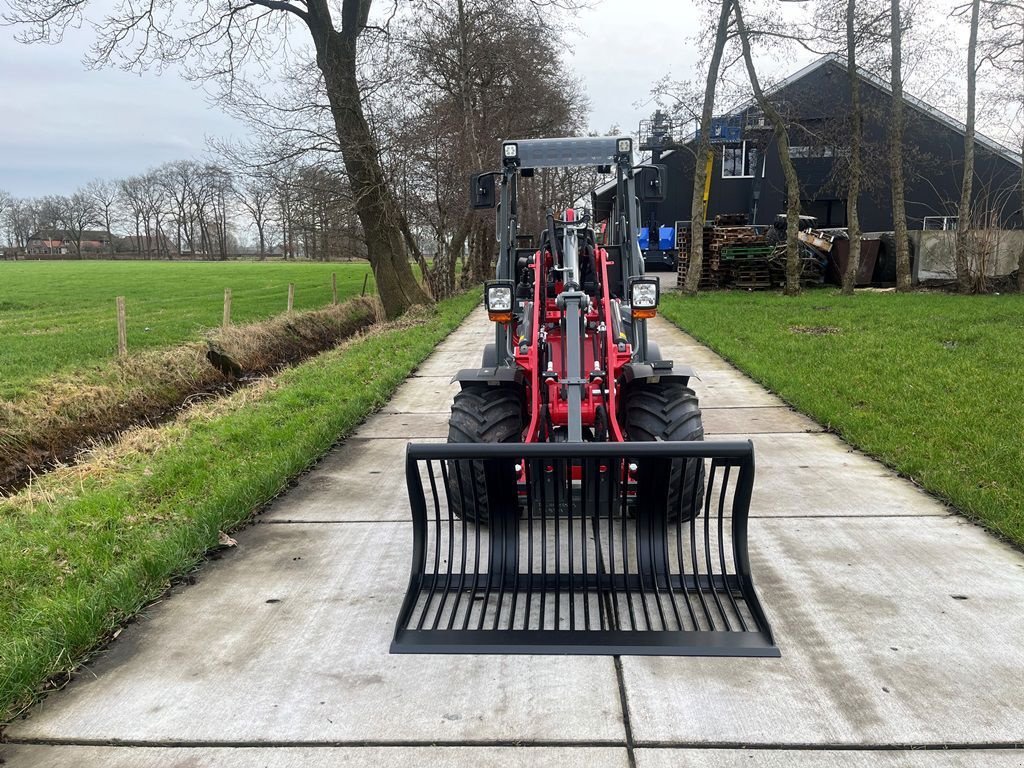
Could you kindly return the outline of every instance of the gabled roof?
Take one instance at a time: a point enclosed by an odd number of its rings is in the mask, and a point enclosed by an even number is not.
[[[798,81],[828,64],[832,64],[847,72],[846,60],[836,54],[827,54],[775,84],[766,91],[766,95],[770,95]],[[952,130],[965,136],[967,128],[964,123],[920,99],[904,92],[903,99],[906,104],[917,111],[943,124]],[[977,132],[974,141],[1018,166],[1021,166],[1021,158],[1019,154],[1001,143]],[[861,67],[856,68],[861,79],[891,97],[892,93],[890,83]],[[736,115],[756,105],[756,101],[752,98],[725,114],[729,116]],[[693,139],[696,134],[692,134],[684,143]]]

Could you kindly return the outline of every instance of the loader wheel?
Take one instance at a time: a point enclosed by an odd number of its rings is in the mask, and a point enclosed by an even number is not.
[[[677,382],[656,383],[636,383],[628,390],[625,401],[625,426],[627,439],[631,441],[653,441],[659,439],[667,441],[703,440],[702,418],[697,397],[691,388]],[[687,462],[684,478],[683,460],[674,460],[670,471],[666,514],[668,519],[686,521],[696,517],[702,506],[704,491],[704,462]],[[697,504],[693,504],[695,492]]]
[[[524,421],[522,402],[519,393],[511,388],[480,385],[463,388],[454,398],[449,421],[448,443],[496,443],[521,441]],[[449,503],[452,513],[458,517],[484,524],[488,522],[486,481],[482,462],[471,460],[448,460],[447,467],[451,496]],[[459,481],[461,476],[461,493]]]

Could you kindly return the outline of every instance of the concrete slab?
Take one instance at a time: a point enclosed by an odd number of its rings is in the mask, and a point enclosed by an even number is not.
[[[697,395],[702,407],[759,407],[764,406],[785,407],[785,403],[779,398],[752,381],[733,374],[722,378],[711,377],[701,380],[691,379],[691,387]]]
[[[768,406],[747,408],[740,407],[728,408],[702,407],[704,430],[706,436],[749,435],[771,433],[801,433],[822,431],[822,427],[807,417],[787,407]]]
[[[756,470],[750,515],[775,517],[792,516],[839,517],[860,516],[948,515],[948,509],[939,501],[877,462],[854,450],[834,435],[823,433],[777,434],[723,435],[723,439],[739,439],[748,437],[754,442]]]
[[[1012,749],[902,750],[868,750],[862,751],[840,750],[732,749],[639,749],[635,752],[637,768],[745,768],[1021,768],[1024,764],[1024,751]]]
[[[405,413],[380,413],[371,417],[354,434],[354,438],[398,438],[408,440],[416,440],[424,438],[448,438],[448,413],[413,414]]]
[[[111,648],[61,694],[44,701],[27,720],[10,727],[12,739],[112,740],[173,743],[402,742],[622,742],[624,731],[614,663],[609,657],[447,656],[388,655],[388,648],[408,577],[411,532],[408,526],[351,523],[342,525],[259,525],[237,534],[238,547],[202,570],[199,583],[174,594],[143,620],[127,628]]]
[[[7,768],[252,768],[332,768],[336,766],[372,766],[376,768],[404,768],[428,765],[437,768],[506,768],[511,765],[527,765],[539,768],[628,768],[627,751],[623,748],[601,747],[335,747],[220,748],[200,747],[195,748],[10,745],[5,753],[0,745],[0,757],[5,757]]]
[[[406,441],[402,439],[364,439],[352,438],[329,454],[316,469],[300,481],[295,489],[273,501],[261,517],[262,521],[275,523],[294,522],[361,522],[384,521],[408,522],[411,518],[405,480],[405,461]],[[442,438],[417,438],[416,442],[444,442]]]
[[[455,394],[460,390],[460,384],[450,382],[451,375],[431,377],[412,377],[397,390],[391,401],[380,411],[383,413],[450,413],[450,407]]]
[[[1024,743],[1024,627],[1020,598],[1024,591],[1024,557],[960,518],[752,520],[750,548],[754,578],[783,656],[776,660],[624,658],[622,662],[631,722],[636,742],[835,745]]]

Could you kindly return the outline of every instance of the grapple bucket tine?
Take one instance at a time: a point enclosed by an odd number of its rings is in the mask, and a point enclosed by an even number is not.
[[[644,443],[522,444],[506,443],[409,445],[406,464],[414,547],[410,577],[391,648],[394,653],[479,653],[779,656],[753,585],[746,542],[754,453],[750,442],[665,441]],[[682,486],[687,477],[686,495],[667,490]]]

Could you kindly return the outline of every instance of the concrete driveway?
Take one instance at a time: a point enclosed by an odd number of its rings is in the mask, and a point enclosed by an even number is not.
[[[754,576],[783,657],[776,659],[556,657],[390,656],[388,646],[408,575],[411,534],[402,472],[406,440],[444,440],[454,369],[476,365],[490,326],[478,310],[359,431],[237,537],[238,547],[199,571],[197,585],[177,589],[153,607],[68,687],[10,728],[0,754],[13,767],[262,766],[297,768],[348,765],[667,767],[940,766],[1024,767],[1024,556],[829,434],[662,320],[650,331],[666,356],[695,365],[708,438],[751,436],[758,464],[750,530]]]

